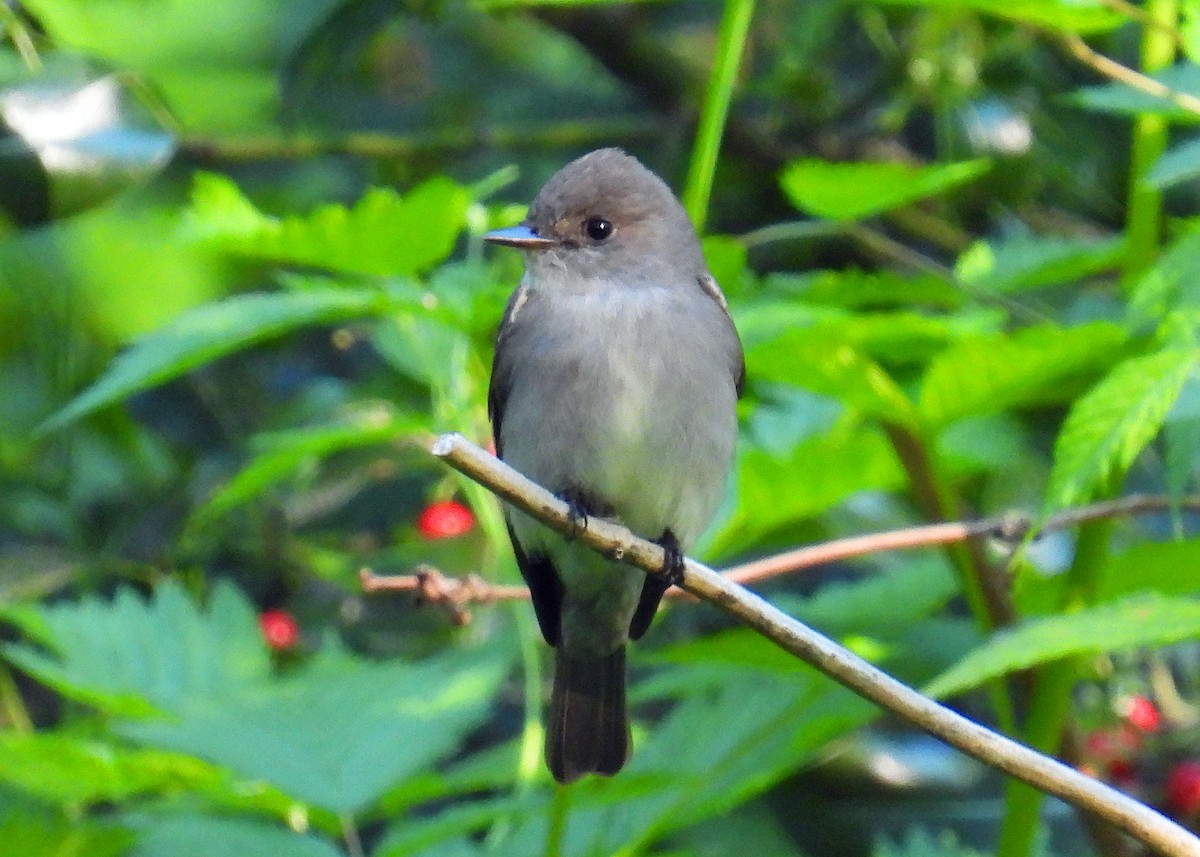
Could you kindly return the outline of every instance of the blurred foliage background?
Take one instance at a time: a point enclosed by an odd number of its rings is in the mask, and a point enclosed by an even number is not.
[[[544,651],[527,604],[472,606],[467,617],[399,595],[363,595],[358,572],[406,573],[421,565],[511,583],[517,578],[495,499],[431,462],[420,441],[450,429],[487,444],[485,396],[493,330],[521,270],[517,254],[483,252],[482,232],[516,222],[541,182],[590,148],[619,144],[669,179],[698,223],[748,352],[736,477],[701,557],[724,567],[809,542],[933,521],[1023,511],[1039,518],[1123,493],[1152,492],[1158,514],[1105,516],[1033,541],[1006,539],[880,555],[764,583],[769,598],[904,679],[1194,825],[1200,808],[1200,580],[1190,492],[1200,460],[1198,183],[1200,172],[1200,0],[667,0],[629,4],[460,0],[13,0],[0,4],[0,833],[5,854],[159,857],[260,853],[286,857],[521,854],[574,855],[1137,854],[1138,846],[886,719],[861,700],[704,607],[673,604],[634,654],[635,757],[621,776],[555,791],[540,761]]]

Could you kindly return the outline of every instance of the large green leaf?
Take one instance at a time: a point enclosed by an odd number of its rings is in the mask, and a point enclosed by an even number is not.
[[[10,800],[4,795],[0,795],[0,840],[5,854],[14,857],[118,857],[125,854],[134,836],[129,831],[115,825],[49,812],[46,807],[30,801]]]
[[[1200,121],[1200,114],[1176,104],[1168,98],[1149,94],[1122,83],[1115,83],[1081,88],[1070,96],[1069,100],[1082,108],[1098,112],[1128,116],[1155,114],[1180,124],[1194,124]],[[1184,62],[1155,73],[1150,76],[1170,90],[1194,96],[1200,95],[1200,66]]]
[[[1164,189],[1200,176],[1200,140],[1192,139],[1171,148],[1162,154],[1154,164],[1146,178],[1147,182],[1155,188]]]
[[[118,714],[139,715],[180,711],[190,699],[215,700],[246,686],[261,684],[270,675],[270,659],[252,608],[230,583],[217,584],[207,609],[199,608],[175,582],[161,584],[151,599],[145,600],[126,587],[109,602],[91,596],[78,602],[34,606],[0,605],[0,616],[14,622],[52,649],[52,655],[23,643],[7,643],[2,651],[11,662],[67,696]]]
[[[1006,293],[1071,282],[1115,266],[1122,257],[1124,246],[1120,239],[1056,238],[1022,236],[998,242],[977,242],[961,255],[955,266],[956,276],[971,287],[988,292]]]
[[[1186,221],[1172,243],[1151,268],[1137,282],[1129,303],[1128,316],[1129,325],[1135,329],[1157,327],[1173,310],[1200,310],[1200,221]]]
[[[209,766],[191,757],[151,750],[133,749],[85,737],[44,732],[25,734],[0,733],[0,780],[47,801],[75,805],[84,805],[104,801],[121,801],[137,794],[216,782],[218,774]]]
[[[787,165],[781,177],[783,187],[793,205],[810,214],[827,219],[846,221],[861,220],[950,189],[975,179],[987,171],[990,165],[986,159],[919,167],[901,163],[836,163],[813,159],[805,159]]]
[[[365,288],[328,288],[291,292],[242,295],[187,311],[167,326],[137,341],[133,346],[116,357],[103,376],[43,424],[40,431],[56,430],[87,414],[179,376],[199,366],[237,350],[302,327],[383,314],[394,306],[392,298],[382,290]]]
[[[1125,334],[1116,326],[1103,321],[1070,328],[1045,325],[1027,328],[1011,335],[981,336],[964,340],[939,354],[930,364],[921,383],[918,408],[924,420],[932,426],[944,426],[970,416],[993,413],[1011,408],[1066,400],[1082,384],[1090,383],[1117,359]]]
[[[445,178],[432,178],[401,196],[387,188],[372,188],[351,208],[333,204],[320,207],[308,215],[276,218],[259,211],[228,177],[200,173],[196,179],[188,226],[197,237],[240,255],[282,263],[310,266],[335,272],[385,276],[412,276],[428,269],[448,256],[464,226],[469,196],[466,189]]]
[[[999,633],[935,680],[925,691],[938,698],[954,695],[1011,672],[1074,655],[1098,654],[1149,646],[1160,646],[1200,637],[1200,599],[1142,594],[1118,602],[1101,605],[1074,613],[1040,618]]]
[[[974,11],[1036,26],[1051,28],[1067,32],[1088,33],[1108,31],[1120,26],[1129,19],[1102,0],[876,0],[877,3],[945,10]]]
[[[872,429],[848,429],[843,427],[827,435],[812,438],[796,446],[788,455],[780,456],[761,448],[747,446],[739,451],[734,494],[735,504],[707,545],[707,551],[717,555],[728,554],[750,546],[778,530],[801,522],[828,509],[861,491],[894,489],[904,484],[905,476],[888,441],[880,431]]]
[[[748,349],[746,356],[748,378],[755,380],[791,384],[841,401],[873,416],[892,422],[909,425],[916,422],[915,408],[905,393],[884,368],[840,339],[834,329],[815,328],[797,330]]]
[[[1197,349],[1180,347],[1124,361],[1072,406],[1064,422],[1055,446],[1054,462],[1047,491],[1047,509],[1059,508],[1086,501],[1115,477],[1120,477],[1158,432],[1184,384],[1191,375],[1198,356]]]
[[[119,723],[118,733],[138,742],[188,753],[224,766],[245,777],[268,782],[293,797],[340,814],[358,813],[403,778],[420,773],[457,750],[462,739],[490,713],[493,695],[508,670],[510,651],[495,639],[488,651],[466,650],[419,662],[368,663],[326,646],[318,657],[291,677],[212,699],[190,699],[174,718]]]
[[[194,814],[132,816],[129,821],[139,834],[136,844],[128,857],[247,857],[251,855],[269,855],[273,857],[344,857],[343,852],[330,841],[310,834],[298,833],[281,826],[248,819],[220,817]]]

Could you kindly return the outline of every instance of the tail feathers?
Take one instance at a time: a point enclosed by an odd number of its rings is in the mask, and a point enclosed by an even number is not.
[[[572,782],[589,773],[614,775],[624,766],[630,755],[631,741],[625,701],[625,647],[621,647],[608,656],[593,659],[570,656],[561,645],[556,650],[556,665],[547,732],[546,755],[548,767],[556,780],[564,784]]]

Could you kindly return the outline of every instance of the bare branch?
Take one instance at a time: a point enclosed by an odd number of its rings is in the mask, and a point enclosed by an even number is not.
[[[854,691],[970,755],[1041,790],[1095,813],[1168,857],[1200,857],[1200,840],[1151,808],[1059,762],[992,731],[927,698],[705,566],[687,559],[682,588],[725,610],[783,648]],[[603,554],[654,573],[660,573],[665,557],[660,546],[639,538],[620,525],[601,519],[591,519],[587,528],[577,532],[565,503],[458,434],[439,436],[430,451],[451,466],[550,527],[564,533],[575,532],[576,539]]]

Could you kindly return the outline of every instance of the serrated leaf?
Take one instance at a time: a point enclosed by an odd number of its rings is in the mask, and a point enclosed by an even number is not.
[[[21,643],[5,644],[3,652],[10,661],[67,696],[123,716],[148,716],[159,711],[175,712],[191,698],[217,699],[244,686],[261,683],[270,675],[270,659],[251,606],[230,583],[218,583],[207,609],[200,610],[174,581],[161,585],[147,601],[123,587],[110,602],[91,597],[76,602],[37,606],[48,630],[47,640],[54,653],[49,655]],[[0,605],[0,616],[8,617],[10,607]]]
[[[469,193],[447,178],[432,178],[401,196],[387,188],[370,188],[354,206],[325,205],[304,216],[277,218],[259,212],[230,179],[212,174],[197,174],[188,226],[197,237],[236,254],[270,261],[316,267],[335,272],[384,276],[414,276],[447,258],[465,224]]]
[[[1124,24],[1128,18],[1100,0],[876,0],[886,5],[906,6],[979,12],[1018,22],[1075,33],[1096,33],[1109,31]]]
[[[1156,328],[1174,311],[1200,309],[1200,223],[1189,220],[1151,269],[1138,280],[1131,295],[1128,310],[1128,324],[1131,329]]]
[[[1200,124],[1200,113],[1179,106],[1168,98],[1152,95],[1123,83],[1114,82],[1109,84],[1082,88],[1067,96],[1066,100],[1084,109],[1102,113],[1131,116],[1150,114],[1161,116],[1169,121],[1181,124]],[[1200,66],[1189,63],[1181,63],[1150,75],[1152,79],[1164,85],[1168,90],[1193,96],[1200,95]]]
[[[924,692],[935,697],[945,697],[957,694],[1009,673],[1070,656],[1122,651],[1142,647],[1167,645],[1200,636],[1200,600],[1151,594],[1143,594],[1120,601],[1089,608],[1075,613],[1038,618],[997,634],[931,683]]]
[[[977,242],[960,256],[955,267],[955,275],[966,284],[976,289],[1004,294],[1071,282],[1117,265],[1122,258],[1124,247],[1122,239],[1053,238],[1023,236],[996,242]]]
[[[940,353],[930,364],[921,383],[918,406],[922,418],[932,427],[945,426],[967,417],[995,413],[1011,408],[1062,401],[1083,383],[1089,382],[1113,364],[1126,337],[1118,326],[1103,322],[1096,322],[1069,328],[1045,325],[1027,328],[1010,335],[983,336],[964,340]]]
[[[813,159],[806,159],[789,164],[782,173],[781,183],[790,200],[797,208],[819,217],[843,221],[861,220],[956,187],[982,175],[991,165],[987,160],[976,160],[921,167],[889,162],[865,163],[836,163]]]
[[[247,778],[268,782],[292,797],[340,814],[357,814],[403,778],[417,774],[457,750],[463,737],[489,714],[496,689],[507,672],[510,651],[494,644],[488,651],[457,652],[419,662],[370,663],[341,653],[321,654],[298,673],[281,680],[224,694],[221,699],[189,699],[174,718],[121,723],[116,731],[133,741],[191,754],[223,766]]]
[[[281,826],[254,820],[190,814],[173,814],[169,815],[131,817],[130,822],[140,834],[129,857],[246,857],[250,855],[269,855],[273,857],[343,857],[343,852],[329,841],[310,834],[298,833]]]
[[[1073,405],[1067,415],[1055,445],[1054,461],[1047,491],[1047,511],[1087,501],[1102,487],[1122,476],[1135,459],[1157,434],[1184,384],[1191,374],[1198,356],[1196,349],[1172,349],[1124,361]]]
[[[305,326],[331,323],[382,314],[393,307],[388,295],[378,289],[331,288],[323,290],[241,295],[185,312],[169,325],[137,341],[133,346],[117,356],[102,377],[41,425],[39,431],[44,432],[61,428],[85,415],[179,376],[203,364],[242,348]]]

